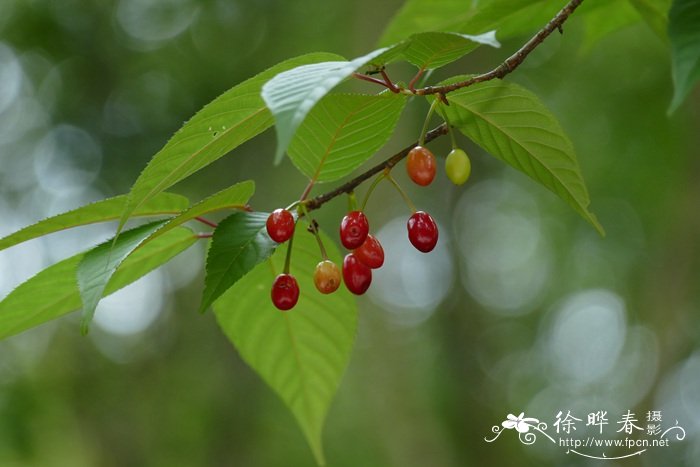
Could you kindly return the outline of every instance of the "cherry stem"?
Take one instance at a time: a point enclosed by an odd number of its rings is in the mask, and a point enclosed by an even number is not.
[[[454,128],[451,124],[444,108],[441,105],[438,110],[438,111],[445,122],[447,126],[451,141],[452,149],[457,149],[458,147],[455,134]]]
[[[398,191],[406,203],[413,213],[417,211],[416,207],[406,193],[397,182],[390,173],[387,173],[385,178],[389,180],[392,184]]]
[[[450,126],[448,122],[449,133],[451,139],[452,149],[457,149],[458,147],[456,140],[454,129],[454,127]]]
[[[307,230],[312,233],[315,237],[318,243],[319,247],[323,260],[327,260],[328,258],[326,250],[322,242],[318,229],[318,222],[314,219],[310,218],[309,213],[304,203],[300,203],[299,208],[303,216],[308,218],[310,224]]]
[[[384,169],[386,170],[377,176],[370,186],[365,196],[363,201],[361,210],[364,211],[371,195],[374,190],[381,180],[385,178],[387,173],[388,173],[389,169]]]
[[[218,224],[205,218],[199,216],[194,219],[198,221],[213,228],[217,228],[218,226]]]
[[[357,209],[357,201],[356,196],[354,191],[350,191],[348,194],[348,210],[349,212],[356,211]]]
[[[321,254],[323,260],[327,260],[329,259],[318,230],[318,224],[315,219],[311,219],[309,229],[314,235],[318,243]]]
[[[419,147],[425,145],[425,139],[428,128],[429,123],[432,116],[438,103],[436,98],[431,105],[425,119],[418,142]]]
[[[294,237],[295,236],[296,228],[295,229],[290,238],[288,242],[288,246],[286,254],[284,267],[283,272],[285,274],[289,274],[291,261],[291,257]]]
[[[200,239],[212,238],[214,234],[210,233],[199,233],[195,235],[195,238]]]

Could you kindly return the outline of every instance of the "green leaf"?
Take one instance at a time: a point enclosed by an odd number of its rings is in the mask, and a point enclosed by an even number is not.
[[[649,26],[656,34],[659,37],[665,41],[667,40],[668,20],[668,12],[671,6],[671,0],[630,0],[631,3],[637,10]]]
[[[275,276],[283,270],[286,248],[281,248],[267,261],[254,269],[213,304],[219,324],[242,357],[282,399],[294,414],[319,464],[324,465],[321,435],[326,414],[348,362],[356,333],[357,313],[354,299],[343,286],[331,295],[321,295],[315,288],[313,281],[314,266],[320,259],[318,247],[313,236],[306,231],[306,225],[299,221],[294,242],[291,272],[299,282],[300,296],[297,306],[288,312],[280,312],[271,304],[270,289]],[[322,238],[331,260],[340,265],[341,257],[333,241],[322,233]]]
[[[86,253],[81,253],[57,263],[42,271],[16,288],[0,302],[0,339],[19,333],[79,309],[81,305],[81,300],[76,279],[77,268]],[[135,281],[149,272],[165,263],[195,243],[197,239],[190,229],[181,227],[171,231],[147,245],[137,250],[124,261],[110,280],[105,290],[106,296]]]
[[[556,119],[533,93],[517,85],[500,81],[487,81],[449,94],[450,105],[440,107],[446,113],[450,123],[488,152],[529,176],[553,192],[565,201],[603,235],[603,230],[596,218],[588,209],[589,197],[572,144],[563,131]],[[462,76],[450,80],[462,80],[468,77]]]
[[[257,212],[236,212],[222,221],[214,232],[207,258],[205,285],[200,311],[204,311],[218,298],[257,265],[269,257],[274,251],[277,245],[267,234],[265,226],[269,213]]]
[[[391,135],[406,103],[406,96],[390,93],[384,93],[379,95],[333,94],[325,96],[312,110],[299,128],[289,148],[289,156],[299,170],[313,180],[321,182],[336,180],[350,173],[370,157],[386,143]]]
[[[275,157],[276,165],[280,162],[297,129],[314,106],[321,99],[338,84],[358,69],[387,50],[379,49],[350,61],[330,61],[299,66],[290,70],[280,73],[266,83],[262,88],[262,97],[275,118],[275,125],[278,141]]]
[[[520,0],[516,1],[513,8],[508,7],[510,2],[501,0],[485,4],[468,22],[463,25],[461,31],[477,31],[481,32],[485,30],[496,29],[498,39],[503,40],[525,35],[529,36],[534,34],[548,23],[555,14],[564,6],[566,2],[543,0],[528,1]],[[587,0],[581,7],[589,10],[595,1]],[[576,15],[581,14],[578,9]]]
[[[502,39],[526,32],[533,27],[543,26],[539,17],[549,18],[562,6],[546,0],[492,0],[488,2],[467,2],[463,0],[408,0],[389,24],[379,42],[380,45],[388,45],[402,40],[411,34],[430,31],[455,32],[477,34],[496,29],[498,37]],[[505,27],[507,34],[501,31]]]
[[[70,228],[94,223],[117,220],[122,213],[127,199],[126,194],[96,202],[46,219],[22,229],[0,240],[0,251],[25,241]],[[143,204],[133,212],[132,216],[153,216],[177,214],[189,206],[189,201],[184,196],[168,193],[160,193]]]
[[[621,2],[611,2],[604,8],[597,8],[590,10],[585,10],[585,14],[582,17],[585,29],[585,36],[580,44],[584,52],[589,52],[597,42],[609,34],[641,21],[641,17],[637,10],[628,2]]]
[[[466,2],[462,0],[407,0],[387,26],[379,42],[380,46],[386,46],[403,40],[412,34],[431,31],[450,31],[461,32],[459,26],[473,16],[476,9],[473,2]],[[485,31],[468,31],[472,33]]]
[[[415,34],[409,38],[409,44],[402,54],[405,59],[421,69],[435,69],[446,65],[460,58],[483,44],[498,48],[500,44],[495,37],[495,30],[477,36],[464,34],[440,32],[430,32]]]
[[[81,333],[86,334],[96,308],[104,293],[106,287],[113,274],[124,260],[148,237],[156,230],[163,225],[165,221],[156,221],[124,232],[115,240],[110,240],[103,243],[86,253],[78,265],[77,272],[78,285],[83,304],[83,315],[81,325]]]
[[[227,209],[243,209],[255,190],[255,185],[253,181],[244,181],[220,191],[201,201],[179,215],[169,220],[160,228],[153,233],[145,242],[151,241],[155,238],[191,220],[209,213]]]
[[[669,25],[668,32],[671,43],[672,61],[672,72],[675,91],[668,113],[674,112],[687,96],[700,78],[700,0],[674,0],[669,13]]]
[[[241,144],[265,130],[273,124],[273,119],[260,96],[260,91],[263,84],[278,73],[306,64],[337,59],[337,55],[321,53],[300,56],[283,62],[230,89],[203,108],[189,120],[151,160],[134,184],[129,195],[129,200],[122,214],[118,231],[122,229],[127,219],[145,202],[157,194],[220,158]]]

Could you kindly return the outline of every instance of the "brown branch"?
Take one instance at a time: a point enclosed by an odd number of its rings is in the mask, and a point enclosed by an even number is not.
[[[440,99],[445,101],[445,94],[481,82],[497,79],[501,79],[518,67],[533,50],[537,47],[555,30],[562,32],[562,25],[579,5],[584,1],[582,0],[572,0],[550,20],[547,25],[543,28],[517,51],[496,68],[486,73],[475,76],[465,81],[443,86],[430,86],[410,91],[417,95],[424,95],[437,94]],[[317,209],[330,200],[340,195],[349,193],[362,183],[383,170],[390,169],[407,156],[409,151],[418,144],[414,143],[375,166],[342,185],[331,191],[320,195],[305,202],[305,206],[309,211]],[[444,123],[425,134],[425,144],[448,133],[448,127]],[[393,90],[389,83],[358,73],[354,73],[355,78],[373,82]]]
[[[384,80],[387,86],[391,91],[395,93],[399,93],[400,91],[398,87],[393,83],[386,72],[384,68],[380,69],[380,73]]]
[[[481,82],[488,81],[494,79],[501,79],[516,69],[534,49],[540,45],[554,30],[563,31],[562,25],[579,5],[584,1],[582,0],[572,0],[553,17],[544,28],[543,28],[517,51],[496,68],[486,73],[476,76],[464,81],[442,86],[430,86],[415,90],[415,94],[419,95],[440,94],[445,94]]]
[[[411,92],[415,93],[416,92],[415,85],[425,71],[425,70],[426,69],[421,67],[408,84],[408,88]]]
[[[387,83],[383,81],[364,74],[354,72],[352,76],[358,79],[370,82],[376,84],[380,85],[387,88],[393,92],[398,92],[398,90],[396,90],[388,84]]]
[[[418,144],[416,142],[405,148],[387,159],[333,190],[315,197],[305,203],[306,208],[310,211],[320,208],[324,204],[334,198],[342,194],[352,192],[355,188],[368,179],[386,169],[390,169],[407,156],[409,151]],[[426,133],[425,138],[425,144],[439,137],[448,133],[447,125],[444,123]]]

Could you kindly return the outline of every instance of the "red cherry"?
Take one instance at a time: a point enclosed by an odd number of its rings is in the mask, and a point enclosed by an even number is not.
[[[295,306],[299,297],[299,288],[296,280],[291,274],[279,274],[274,281],[271,292],[272,303],[279,309],[283,311],[289,310]]]
[[[427,186],[432,182],[436,174],[436,159],[432,152],[427,148],[420,146],[416,146],[408,153],[406,165],[409,177],[417,184],[421,186]]]
[[[344,258],[342,271],[345,284],[349,291],[357,295],[361,295],[365,293],[371,284],[372,276],[372,270],[368,267],[359,261],[355,254],[349,253]]]
[[[352,250],[361,246],[366,239],[369,231],[369,226],[368,221],[364,213],[360,211],[353,211],[349,213],[342,219],[340,227],[340,236],[342,244],[348,249]]]
[[[384,262],[384,252],[380,243],[377,238],[370,234],[368,234],[367,238],[363,244],[353,252],[359,261],[372,269],[376,269],[382,266]]]
[[[431,252],[437,243],[438,237],[438,228],[432,217],[427,213],[419,210],[410,217],[407,224],[409,240],[415,248],[424,253]]]
[[[282,243],[288,240],[292,235],[294,231],[295,223],[293,215],[285,209],[280,208],[273,211],[269,216],[266,222],[266,228],[269,236],[277,243]]]

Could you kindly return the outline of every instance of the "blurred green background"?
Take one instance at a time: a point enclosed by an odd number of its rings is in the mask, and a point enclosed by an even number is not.
[[[686,440],[624,461],[606,461],[609,466],[700,466],[700,95],[697,90],[673,117],[665,114],[672,93],[668,45],[640,21],[605,35],[601,16],[587,16],[585,2],[561,35],[554,35],[508,78],[533,90],[551,107],[574,142],[596,213],[609,234],[603,239],[558,198],[460,138],[473,159],[473,177],[465,187],[453,187],[442,172],[428,190],[405,184],[416,204],[434,214],[441,228],[440,246],[430,255],[417,254],[405,240],[406,207],[390,186],[380,186],[367,213],[388,255],[367,296],[359,298],[360,325],[355,350],[325,426],[326,451],[330,466],[369,466],[600,465],[541,442],[524,447],[510,431],[490,445],[483,440],[510,413],[537,417],[551,425],[559,409],[584,419],[588,412],[608,410],[613,437],[620,414],[630,409],[642,420],[649,410],[662,410],[665,427],[677,420],[687,431]],[[401,1],[256,0],[1,0],[0,5],[0,237],[41,218],[128,190],[152,154],[199,108],[231,86],[288,57],[314,51],[330,51],[353,57],[370,50]],[[312,466],[313,458],[290,412],[241,360],[219,330],[211,313],[197,315],[205,245],[198,245],[172,263],[102,302],[91,335],[82,338],[74,315],[0,342],[0,467],[8,466]],[[255,208],[266,211],[297,199],[306,183],[289,162],[273,168],[274,132],[269,131],[178,186],[173,190],[197,200],[239,180],[256,179]],[[100,225],[53,235],[0,253],[0,297],[45,266],[112,235],[115,225]],[[500,50],[480,50],[435,76],[435,81],[454,74],[489,70],[520,45],[524,36],[505,42]],[[374,162],[416,140],[427,105],[417,100],[407,110],[394,137]],[[346,203],[340,198],[319,213],[320,226],[333,235]],[[412,70],[398,66],[389,70],[395,79],[408,80]],[[437,154],[446,154],[450,143],[445,138],[431,146]]]

